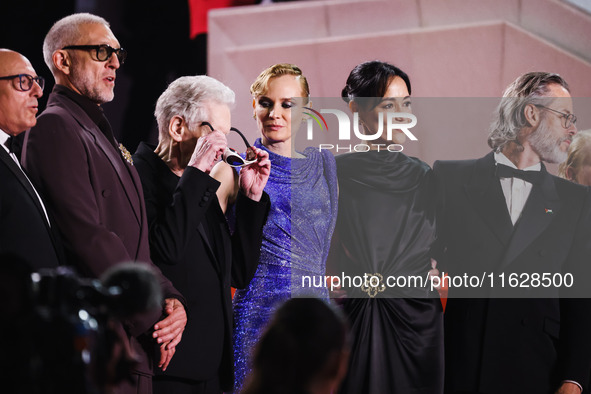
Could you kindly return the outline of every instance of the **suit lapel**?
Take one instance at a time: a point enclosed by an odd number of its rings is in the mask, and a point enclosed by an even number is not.
[[[13,173],[25,189],[33,201],[43,219],[49,232],[50,229],[46,218],[45,213],[35,192],[31,184],[25,175],[23,171],[3,148],[0,148],[0,158],[4,163]]]
[[[92,135],[96,145],[105,155],[113,167],[117,175],[129,201],[138,222],[141,226],[142,219],[141,210],[140,196],[138,184],[131,174],[123,160],[120,156],[120,152],[111,144],[97,126],[84,111],[80,106],[70,100],[59,95],[55,95],[56,99],[69,109],[74,117],[85,131]]]
[[[119,154],[103,134],[98,127],[85,128],[89,132],[94,136],[97,146],[102,150],[109,160],[119,178],[121,184],[133,209],[134,213],[139,224],[141,224],[141,212],[138,189],[136,183],[130,175],[127,166],[123,161]]]
[[[492,151],[490,154],[476,161],[472,175],[465,186],[465,190],[474,208],[502,244],[507,245],[511,238],[513,227],[499,180],[494,173],[494,157]]]
[[[558,197],[553,178],[546,170],[543,165],[541,170],[543,174],[541,184],[534,185],[529,196],[519,220],[516,224],[514,233],[501,265],[501,269],[505,268],[517,257],[547,228],[561,208],[561,203]]]

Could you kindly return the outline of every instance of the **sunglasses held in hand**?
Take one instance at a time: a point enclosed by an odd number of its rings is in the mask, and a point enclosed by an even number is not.
[[[229,165],[233,167],[241,167],[249,165],[256,162],[256,154],[254,150],[245,137],[237,128],[231,127],[230,130],[238,133],[244,142],[247,148],[246,153],[246,159],[242,158],[234,149],[227,147],[223,155],[222,159]],[[212,133],[214,130],[213,126],[208,122],[202,122],[200,126],[207,126],[211,129]]]

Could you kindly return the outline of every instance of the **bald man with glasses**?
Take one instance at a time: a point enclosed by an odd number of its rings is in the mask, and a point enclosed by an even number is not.
[[[17,157],[17,136],[36,124],[36,116],[38,109],[38,100],[43,94],[44,79],[38,76],[28,59],[16,52],[6,49],[0,49],[0,182],[2,186],[0,190],[0,263],[15,262],[26,264],[28,269],[35,271],[41,268],[51,268],[59,265],[59,254],[57,245],[45,206],[38,193],[21,167]]]

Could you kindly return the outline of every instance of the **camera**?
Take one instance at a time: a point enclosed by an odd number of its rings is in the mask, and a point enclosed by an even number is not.
[[[7,364],[6,379],[14,388],[11,392],[34,394],[74,393],[79,394],[106,394],[112,386],[130,377],[130,372],[136,362],[121,322],[126,318],[153,308],[161,308],[162,298],[160,287],[150,267],[139,263],[128,263],[118,265],[104,274],[100,280],[79,277],[70,267],[59,267],[55,269],[43,269],[20,278],[19,301],[9,308],[9,313],[15,330],[10,340]],[[3,329],[2,333],[9,333],[8,329]]]

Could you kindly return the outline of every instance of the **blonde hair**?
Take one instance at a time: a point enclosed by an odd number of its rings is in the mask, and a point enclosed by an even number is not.
[[[576,175],[581,167],[587,163],[591,163],[591,130],[584,130],[579,132],[574,136],[573,140],[568,149],[568,156],[566,160],[559,165],[559,175],[560,177],[574,181],[576,179]],[[572,168],[573,172],[573,179],[569,179],[566,173],[568,168]]]
[[[271,66],[264,70],[256,79],[250,87],[250,91],[254,98],[266,93],[268,89],[269,81],[273,78],[285,75],[294,75],[300,82],[303,97],[308,98],[310,94],[307,80],[298,66],[294,64],[284,63],[280,63]]]

